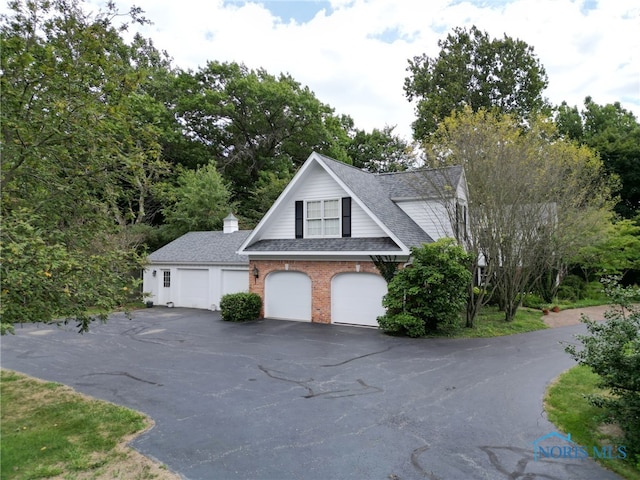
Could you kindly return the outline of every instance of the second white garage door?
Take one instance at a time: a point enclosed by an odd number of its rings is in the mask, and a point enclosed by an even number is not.
[[[311,321],[311,279],[305,274],[300,272],[286,271],[279,271],[269,273],[266,278],[265,291],[265,317],[272,318],[306,321]]]
[[[178,299],[175,306],[184,307],[206,309],[210,308],[209,293],[209,269],[177,269],[177,273]]]
[[[382,298],[387,292],[387,283],[381,276],[369,273],[343,273],[335,276],[331,283],[331,309],[332,323],[343,323],[372,326],[378,326],[377,317],[385,314],[385,310],[382,304]]]

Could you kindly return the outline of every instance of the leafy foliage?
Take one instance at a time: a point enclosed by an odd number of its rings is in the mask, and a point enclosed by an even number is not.
[[[564,101],[558,109],[556,117],[559,132],[578,142],[589,146],[598,152],[608,173],[619,177],[620,183],[619,187],[615,192],[620,198],[615,208],[616,212],[624,218],[632,218],[640,213],[640,124],[632,113],[622,108],[618,101],[613,104],[599,105],[594,102],[591,97],[586,97],[582,111],[578,111],[577,107],[569,107]]]
[[[618,277],[608,277],[603,280],[605,290],[612,303],[612,308],[605,314],[606,322],[597,322],[583,316],[589,335],[578,335],[577,337],[583,348],[579,351],[576,345],[568,345],[565,350],[580,364],[590,367],[600,378],[600,386],[608,391],[610,395],[599,395],[591,398],[592,403],[604,409],[610,417],[611,421],[616,422],[624,432],[626,445],[631,458],[635,457],[636,462],[640,463],[640,309],[631,303],[640,299],[640,289],[631,287],[623,288],[618,285]]]
[[[578,266],[586,280],[600,278],[605,275],[624,275],[633,270],[640,271],[640,225],[629,219],[613,221],[599,230],[594,242],[583,246],[575,251],[570,258],[570,263]]]
[[[81,331],[86,331],[93,317],[86,313],[88,308],[97,306],[107,311],[122,303],[135,291],[132,275],[143,264],[135,252],[135,242],[117,223],[118,216],[125,218],[133,211],[131,189],[150,173],[148,167],[157,159],[153,134],[136,122],[132,110],[141,77],[132,64],[133,52],[110,22],[117,14],[112,4],[95,16],[84,14],[76,0],[10,2],[12,13],[1,16],[2,75],[1,79],[2,103],[1,115],[3,154],[0,180],[2,188],[2,324],[6,327],[21,321],[49,321],[60,318],[75,319]],[[132,9],[130,20],[144,22],[137,9]]]
[[[592,149],[557,139],[553,123],[541,118],[531,118],[527,129],[522,128],[518,119],[504,114],[482,110],[474,112],[468,107],[444,119],[425,147],[428,166],[463,165],[469,188],[468,223],[469,235],[461,239],[477,261],[483,258],[486,283],[477,293],[471,289],[467,311],[467,324],[473,324],[470,320],[494,292],[508,322],[512,320],[524,294],[544,275],[562,270],[573,253],[593,240],[592,232],[598,232],[610,217],[610,185],[602,175],[602,163]],[[433,184],[439,200],[447,210],[452,223],[456,217],[455,205],[451,200],[451,191]]]
[[[254,293],[240,292],[239,293],[227,294],[222,297],[220,304],[221,315],[224,321],[238,322],[254,320],[259,318],[262,305],[262,301],[259,295]]]
[[[404,171],[416,164],[416,156],[413,146],[403,139],[393,134],[394,127],[386,126],[382,130],[374,129],[369,133],[363,130],[356,130],[351,139],[346,146],[346,151],[354,166],[365,169],[371,172],[378,173]]]
[[[407,313],[401,312],[403,313],[391,314],[387,314],[378,318],[379,327],[386,333],[392,335],[404,335],[415,338],[426,335],[425,322],[421,319]]]
[[[277,172],[267,171],[260,171],[258,180],[250,191],[252,200],[248,205],[248,209],[241,212],[241,217],[250,225],[256,225],[273,204],[292,178],[293,175],[288,171],[281,171]]]
[[[382,303],[387,310],[386,315],[378,319],[381,328],[392,333],[405,333],[411,336],[418,336],[428,332],[432,332],[442,327],[455,325],[458,321],[466,299],[466,288],[472,278],[468,266],[471,257],[452,239],[442,239],[431,244],[426,244],[419,248],[412,248],[412,264],[399,271],[388,285],[388,292]],[[416,319],[423,324],[421,329]]]
[[[431,58],[424,54],[409,60],[408,72],[412,75],[405,79],[404,89],[408,100],[418,99],[416,110],[417,118],[413,125],[415,139],[423,140],[436,130],[438,123],[452,113],[466,106],[474,111],[495,109],[519,118],[528,118],[531,114],[546,109],[546,102],[540,93],[548,86],[546,72],[534,54],[533,48],[520,40],[515,40],[505,35],[503,39],[490,39],[488,34],[473,26],[470,30],[456,27],[445,39],[437,42],[441,49],[438,58]]]
[[[217,171],[215,164],[211,163],[200,167],[195,170],[183,170],[178,177],[177,186],[169,190],[171,198],[163,211],[166,227],[172,231],[174,238],[190,231],[198,231],[219,230],[222,226],[224,217],[234,208],[230,200],[230,192],[221,176]]]
[[[272,172],[279,178],[288,177],[314,149],[340,160],[349,160],[342,146],[349,139],[342,123],[350,119],[339,119],[333,115],[333,109],[319,101],[307,87],[303,87],[289,75],[274,76],[262,69],[252,70],[239,63],[210,62],[195,72],[182,72],[176,79],[177,96],[173,112],[180,119],[187,136],[192,142],[202,146],[226,180],[233,183],[233,200],[239,202],[241,212],[255,209],[251,191],[263,172]]]
[[[397,272],[399,265],[395,256],[371,256],[372,261],[380,273],[387,283],[391,281]]]

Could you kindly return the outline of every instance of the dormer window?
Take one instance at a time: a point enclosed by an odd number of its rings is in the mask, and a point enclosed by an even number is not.
[[[340,236],[340,199],[331,199],[329,200],[306,201],[306,224],[308,237],[336,237]]]

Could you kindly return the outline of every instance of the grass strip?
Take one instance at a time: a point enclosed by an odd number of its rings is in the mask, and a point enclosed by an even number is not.
[[[461,320],[461,325],[452,330],[439,332],[438,336],[445,336],[457,338],[488,338],[529,332],[549,328],[542,319],[542,312],[539,310],[522,307],[517,310],[515,318],[510,322],[505,322],[505,314],[496,307],[490,306],[484,306],[477,317],[473,328],[467,328],[463,326],[464,319]]]
[[[564,433],[571,433],[571,439],[578,444],[586,446],[621,444],[621,432],[615,425],[605,424],[606,413],[601,409],[590,404],[588,400],[589,395],[603,392],[598,386],[599,377],[586,366],[577,366],[560,375],[556,380],[547,390],[545,397],[545,407],[549,420],[553,423]],[[640,471],[629,462],[621,459],[597,459],[602,465],[629,480],[640,480]]]

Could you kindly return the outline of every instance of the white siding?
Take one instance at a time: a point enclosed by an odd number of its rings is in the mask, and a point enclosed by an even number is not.
[[[296,189],[291,191],[278,207],[274,213],[270,223],[260,237],[260,239],[295,239],[295,201],[300,200],[305,201],[341,198],[349,195],[320,165],[314,165],[307,172],[305,177],[299,184]],[[383,231],[365,212],[354,200],[352,204],[352,237],[376,237],[385,236]]]
[[[234,293],[248,290],[249,284],[249,276],[248,267],[223,267],[215,265],[206,266],[170,265],[157,264],[149,266],[143,274],[143,292],[147,295],[144,301],[151,301],[156,305],[164,306],[171,301],[176,307],[183,306],[195,306],[193,299],[185,304],[186,285],[181,284],[186,269],[206,270],[207,280],[202,282],[202,288],[197,292],[199,308],[218,310],[221,296],[227,293]],[[171,287],[163,287],[163,271],[169,271],[171,276]],[[156,277],[152,276],[155,269]]]
[[[445,237],[453,237],[454,235],[447,210],[441,202],[434,200],[427,201],[419,200],[412,200],[410,201],[403,201],[397,202],[397,205],[409,216],[427,233],[435,240]]]
[[[373,219],[352,199],[352,237],[357,237],[361,238],[368,237],[386,237],[387,235]]]

